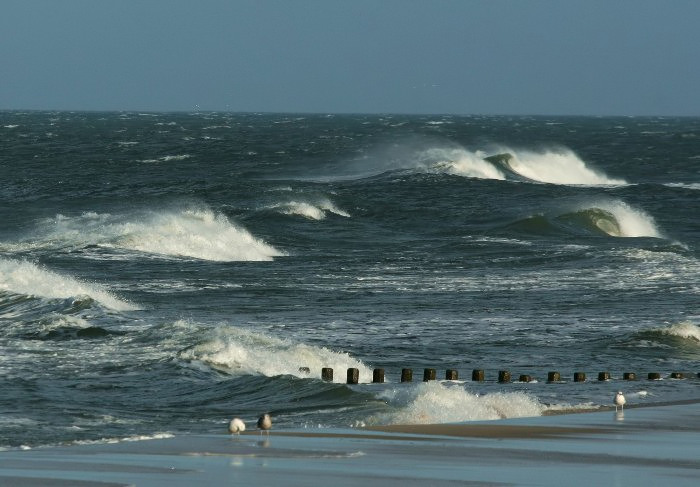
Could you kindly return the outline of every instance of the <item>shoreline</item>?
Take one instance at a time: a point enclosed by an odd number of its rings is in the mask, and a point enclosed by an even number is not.
[[[331,483],[338,487],[362,484],[388,486],[451,485],[561,485],[561,478],[567,478],[567,485],[609,485],[613,477],[617,485],[700,485],[700,461],[695,453],[700,440],[700,401],[679,401],[669,405],[635,405],[617,413],[609,410],[468,423],[421,425],[397,425],[321,430],[272,430],[269,436],[254,430],[240,435],[185,435],[150,440],[43,448],[0,452],[0,485],[12,487],[65,486],[96,487],[132,485],[150,487],[160,486],[221,485],[236,483],[244,485],[323,485]]]

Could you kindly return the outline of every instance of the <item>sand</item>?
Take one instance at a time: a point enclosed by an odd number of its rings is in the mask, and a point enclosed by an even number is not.
[[[120,486],[200,486],[241,485],[302,486],[318,485],[349,486],[556,485],[683,486],[700,485],[700,403],[691,402],[655,407],[625,409],[624,413],[609,411],[459,424],[421,425],[395,425],[359,429],[273,430],[268,437],[251,430],[242,435],[190,435],[164,439],[106,444],[81,445],[0,452],[0,485],[7,487]]]

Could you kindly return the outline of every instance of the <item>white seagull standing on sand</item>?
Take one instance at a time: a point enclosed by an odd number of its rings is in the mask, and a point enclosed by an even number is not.
[[[272,427],[272,423],[271,418],[269,414],[265,413],[258,419],[257,424],[258,429],[260,429],[260,433],[262,436],[262,430],[266,431],[267,435],[269,435],[269,431]]]
[[[615,409],[617,413],[617,410],[618,406],[623,410],[624,410],[624,406],[626,402],[626,400],[624,396],[621,391],[618,391],[614,399]]]
[[[228,428],[230,433],[233,434],[240,434],[240,433],[245,431],[246,427],[244,422],[241,419],[237,418],[233,418],[230,422]]]

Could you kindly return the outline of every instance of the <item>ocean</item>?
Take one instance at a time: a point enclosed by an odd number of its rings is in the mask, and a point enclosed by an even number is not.
[[[542,415],[550,412],[610,407],[616,390],[624,391],[628,404],[660,404],[700,397],[700,118],[595,117],[81,112],[1,112],[0,124],[0,450],[224,432],[232,416],[243,417],[252,429],[258,414],[271,412],[275,428],[322,428],[407,423],[443,423]],[[358,368],[360,384],[346,385],[346,369]],[[437,381],[422,382],[424,367],[437,369]],[[386,383],[371,383],[374,368],[385,369]],[[321,380],[321,368],[334,368],[334,382]],[[413,382],[400,383],[401,369],[413,369]],[[459,371],[459,380],[443,381],[447,368]],[[474,369],[484,370],[485,381],[471,381]],[[510,382],[498,383],[498,372],[510,371]],[[574,372],[586,372],[586,382],[573,382]],[[546,381],[552,370],[562,374],[559,382]],[[637,381],[622,380],[625,372],[636,372]],[[598,373],[610,372],[611,380],[598,381]],[[660,373],[661,380],[646,380],[649,372]],[[534,377],[533,382],[519,382],[521,373]]]

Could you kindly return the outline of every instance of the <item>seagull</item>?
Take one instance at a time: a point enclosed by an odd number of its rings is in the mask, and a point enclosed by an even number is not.
[[[246,427],[244,422],[240,419],[236,417],[231,420],[228,427],[230,433],[233,434],[240,434],[240,433],[245,431]]]
[[[619,405],[622,411],[623,409],[624,411],[624,405],[626,402],[626,400],[624,396],[621,391],[618,391],[614,399],[615,409],[617,413],[617,409]]]
[[[257,424],[258,429],[260,429],[260,433],[262,436],[262,431],[264,430],[269,436],[269,431],[272,427],[272,423],[270,415],[267,413],[265,413],[258,419]]]

